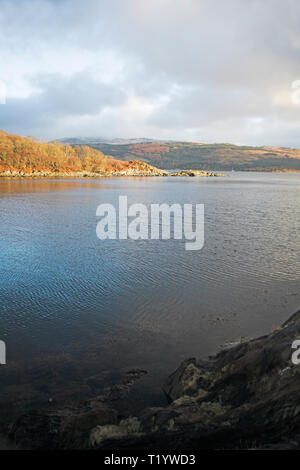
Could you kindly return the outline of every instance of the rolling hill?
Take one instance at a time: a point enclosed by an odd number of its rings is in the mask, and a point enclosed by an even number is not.
[[[146,163],[135,160],[127,161],[121,161],[109,156],[98,150],[84,145],[79,145],[73,146],[59,142],[51,143],[46,143],[38,141],[31,137],[23,137],[5,132],[0,130],[0,176],[99,176],[103,175],[138,176],[159,176],[167,173]]]
[[[130,143],[117,143],[105,141],[99,141],[84,139],[85,144],[115,158],[122,160],[138,159],[162,169],[187,169],[192,168],[198,170],[223,170],[227,171],[231,170],[272,171],[300,171],[300,150],[291,148],[262,146],[264,147],[240,146],[232,144],[209,144],[199,143],[159,141]],[[69,139],[70,144],[76,147],[81,140],[76,138],[76,142]]]

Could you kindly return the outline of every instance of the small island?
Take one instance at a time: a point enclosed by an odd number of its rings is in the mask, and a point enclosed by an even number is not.
[[[194,170],[191,169],[187,170],[181,170],[169,173],[168,176],[181,176],[200,177],[223,177],[228,176],[228,175],[221,173],[217,173],[213,171],[199,170]]]

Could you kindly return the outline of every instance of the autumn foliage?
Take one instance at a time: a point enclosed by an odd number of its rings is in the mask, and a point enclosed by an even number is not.
[[[98,173],[112,171],[120,171],[128,167],[129,162],[120,161],[105,155],[101,151],[85,146],[78,146],[74,147],[57,142],[53,143],[45,143],[38,141],[33,138],[27,138],[4,132],[0,130],[0,173],[4,173],[8,171],[13,171],[22,172],[26,174],[32,174],[40,172],[45,172],[58,173],[63,172],[67,173],[76,172],[91,172]]]
[[[162,143],[158,142],[154,142],[152,143],[142,144],[138,144],[130,145],[129,147],[131,155],[140,158],[146,158],[144,159],[150,158],[153,160],[157,160],[161,158],[162,155],[169,152],[170,148],[167,144]]]

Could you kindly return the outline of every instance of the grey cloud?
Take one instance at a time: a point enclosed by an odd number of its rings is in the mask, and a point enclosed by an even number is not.
[[[39,126],[46,128],[54,124],[56,119],[69,116],[96,115],[106,107],[114,107],[119,105],[126,101],[126,94],[120,90],[106,84],[100,83],[82,73],[69,78],[55,75],[51,75],[36,77],[34,81],[35,86],[41,89],[40,92],[32,94],[28,98],[8,99],[6,105],[1,107],[0,122],[0,127],[5,127],[13,131],[14,126],[18,129],[29,129]]]
[[[282,145],[295,144],[295,128],[300,118],[300,106],[291,107],[289,101],[280,97],[284,90],[288,98],[291,82],[300,78],[299,54],[300,50],[300,3],[296,0],[228,0],[224,2],[217,0],[125,0],[58,0],[0,0],[0,59],[17,63],[23,55],[29,58],[28,70],[19,73],[42,90],[42,94],[33,94],[26,99],[11,100],[5,111],[1,107],[0,126],[5,128],[30,129],[32,134],[39,132],[53,133],[64,133],[63,117],[90,116],[88,123],[95,131],[103,125],[107,133],[120,135],[124,132],[134,132],[136,136],[184,138],[201,136],[202,141],[211,137],[209,126],[214,126],[215,140],[224,140],[224,131],[228,134],[227,140],[237,140],[239,134],[245,143],[259,137],[263,128],[265,143],[278,142],[282,137]],[[93,78],[104,50],[120,58],[120,73],[114,75],[110,83],[100,84]],[[68,52],[74,55],[73,65],[86,55],[91,54],[94,62],[80,73],[72,72],[69,79],[63,78],[68,71]],[[153,107],[152,113],[136,113],[136,109],[125,106],[130,96],[146,102]],[[53,61],[61,51],[62,76],[51,76]],[[39,61],[49,67],[49,76],[40,76]],[[258,124],[254,133],[252,126],[256,117],[269,124]],[[73,120],[74,132],[79,132],[81,122]],[[111,106],[112,112],[105,115],[100,111]],[[73,132],[70,120],[65,132]]]

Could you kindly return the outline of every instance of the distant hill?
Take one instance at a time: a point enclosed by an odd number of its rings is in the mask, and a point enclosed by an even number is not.
[[[0,130],[0,176],[78,176],[117,175],[148,176],[164,174],[164,172],[143,162],[137,161],[136,159],[129,161],[121,161],[109,156],[98,150],[84,145],[77,145],[73,146],[59,142],[49,143],[38,141],[32,137],[23,137],[5,132]]]
[[[174,169],[223,170],[228,171],[233,169],[238,170],[269,171],[284,170],[291,171],[295,170],[300,171],[300,150],[290,148],[262,146],[264,147],[240,146],[225,143],[223,144],[212,144],[166,141],[145,141],[145,139],[134,139],[134,142],[118,143],[118,139],[111,141],[102,141],[96,138],[91,140],[85,139],[85,144],[115,158],[123,160],[138,159],[162,169]],[[70,139],[67,141],[72,145],[76,145],[81,142],[78,138],[76,143]]]
[[[98,137],[72,137],[68,138],[63,138],[58,140],[63,143],[67,143],[73,145],[90,145],[91,143],[96,144],[100,143],[113,144],[128,144],[147,143],[151,143],[156,141],[155,139],[143,138],[113,138],[113,139]]]

